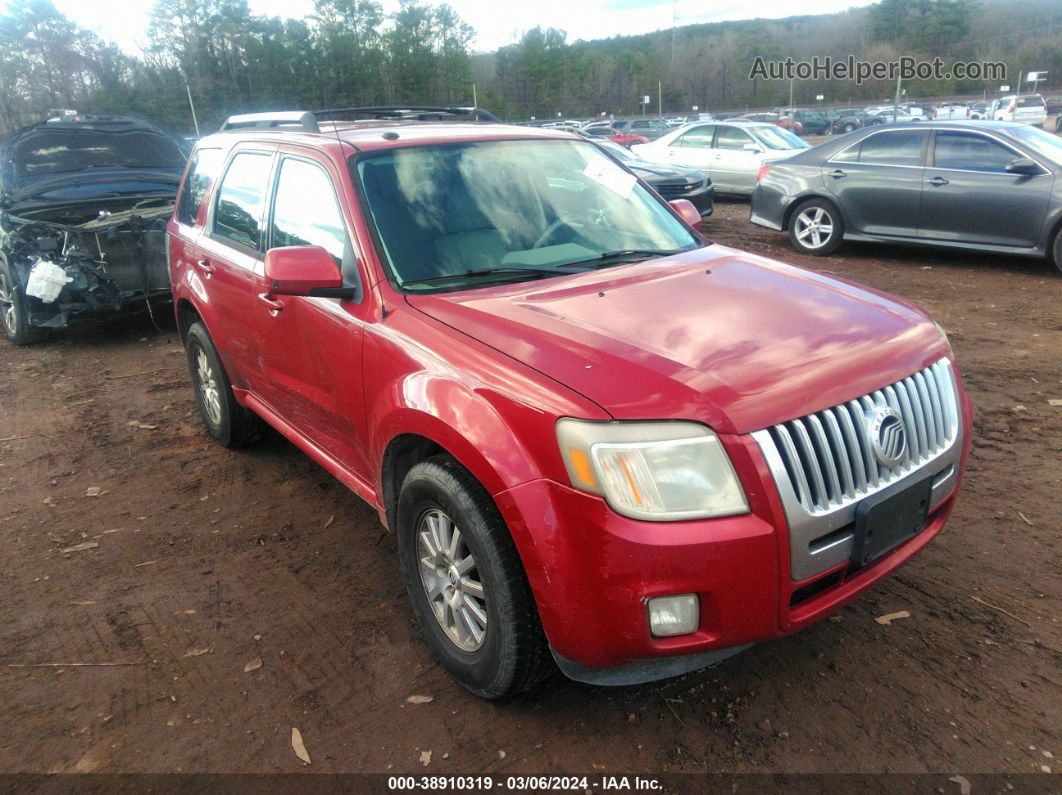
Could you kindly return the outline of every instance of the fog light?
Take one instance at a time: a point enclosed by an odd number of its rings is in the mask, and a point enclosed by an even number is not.
[[[692,594],[654,598],[648,601],[651,635],[658,637],[665,637],[693,633],[699,625],[699,607],[697,595]]]

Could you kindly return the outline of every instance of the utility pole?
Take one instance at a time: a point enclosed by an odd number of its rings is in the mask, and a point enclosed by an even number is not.
[[[477,92],[476,86],[475,82],[472,83],[473,97],[473,107],[478,107]]]
[[[896,90],[894,104],[893,122],[897,122],[898,108],[901,97],[901,87],[902,77],[898,74],[897,79]]]
[[[662,81],[658,80],[658,116],[662,118]]]
[[[790,79],[789,94],[789,107],[792,108],[794,107],[794,94],[793,96],[794,88],[794,82],[792,78]]]

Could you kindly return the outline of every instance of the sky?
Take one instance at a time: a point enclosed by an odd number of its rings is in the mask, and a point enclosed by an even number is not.
[[[643,33],[671,27],[676,18],[679,25],[745,19],[752,17],[777,18],[795,15],[822,14],[870,4],[871,0],[806,0],[797,7],[791,0],[757,0],[755,4],[740,0],[543,0],[448,0],[460,16],[476,30],[474,50],[489,51],[518,40],[522,33],[536,26],[560,28],[568,33],[568,41]],[[52,0],[59,10],[81,26],[94,31],[132,54],[138,54],[145,41],[151,0]],[[248,0],[253,13],[285,17],[305,17],[312,12],[313,0]],[[397,8],[398,0],[382,0],[387,11]]]

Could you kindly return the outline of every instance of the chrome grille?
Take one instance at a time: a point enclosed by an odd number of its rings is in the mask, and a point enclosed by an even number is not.
[[[949,362],[943,359],[911,376],[857,399],[766,429],[782,461],[791,487],[801,506],[811,515],[828,513],[865,497],[917,470],[953,446],[959,430],[956,389]],[[902,460],[892,468],[882,467],[874,454],[867,427],[867,417],[877,406],[889,406],[900,414],[907,436],[907,447]]]

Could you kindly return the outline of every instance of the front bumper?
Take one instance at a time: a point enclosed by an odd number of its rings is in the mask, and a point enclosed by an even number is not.
[[[747,493],[750,514],[710,520],[659,523],[630,520],[612,511],[603,500],[550,480],[534,480],[494,496],[523,560],[550,646],[562,670],[573,678],[597,684],[631,684],[672,676],[715,663],[752,643],[790,634],[825,618],[913,557],[940,532],[954,505],[968,446],[969,405],[963,396],[966,430],[959,472],[952,487],[931,513],[928,526],[920,533],[865,568],[843,563],[800,583],[791,579],[788,525],[784,509],[763,454],[750,436],[722,437]],[[695,593],[700,604],[700,625],[693,634],[659,639],[650,635],[647,602],[651,597]]]

